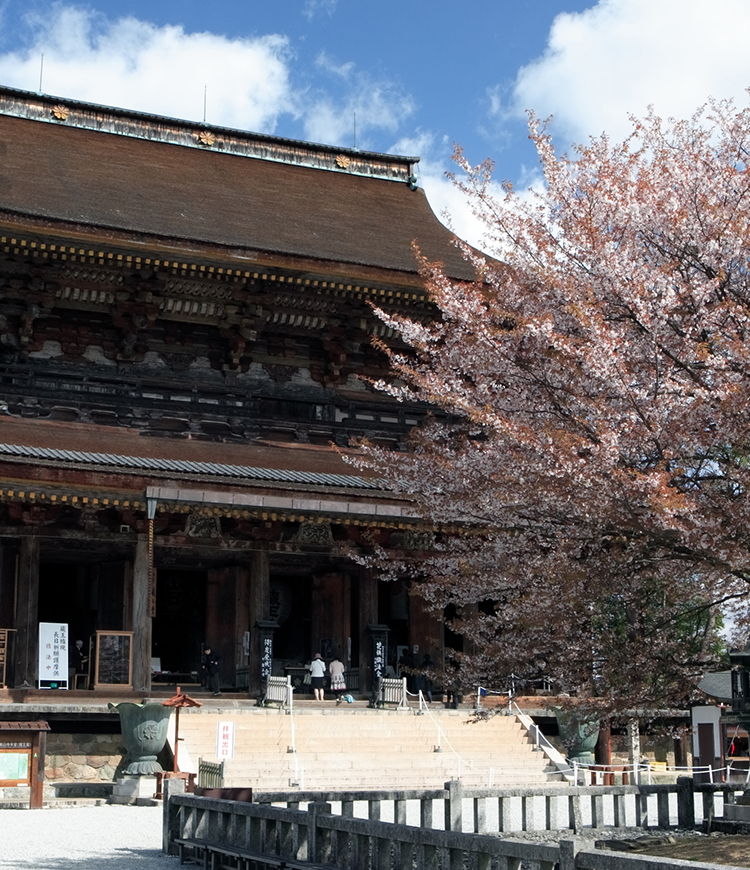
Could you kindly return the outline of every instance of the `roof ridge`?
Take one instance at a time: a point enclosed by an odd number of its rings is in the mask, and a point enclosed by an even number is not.
[[[12,88],[0,85],[0,114],[57,125],[205,150],[350,174],[389,179],[416,185],[413,167],[419,161],[419,157],[364,151],[354,148],[298,140],[201,122],[164,116],[130,109],[108,106]]]

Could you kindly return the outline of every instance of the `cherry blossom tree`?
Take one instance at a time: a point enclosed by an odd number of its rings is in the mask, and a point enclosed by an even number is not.
[[[460,661],[464,683],[491,685],[511,672],[531,678],[547,672],[562,689],[595,698],[608,712],[684,702],[716,653],[716,614],[730,611],[740,627],[746,623],[750,562],[750,111],[713,101],[688,121],[664,122],[653,114],[635,122],[629,139],[615,144],[604,136],[576,149],[572,156],[557,156],[545,124],[530,124],[546,182],[541,191],[519,195],[507,183],[501,198],[491,195],[492,164],[473,167],[457,152],[463,175],[458,183],[485,222],[491,258],[464,247],[478,274],[474,284],[450,280],[436,263],[422,262],[423,275],[440,317],[421,322],[379,312],[380,317],[399,332],[408,350],[388,351],[396,380],[376,385],[402,401],[427,403],[437,410],[431,422],[411,434],[407,451],[395,454],[365,443],[361,461],[381,474],[391,488],[414,497],[422,516],[438,533],[430,552],[379,551],[374,559],[393,573],[412,577],[412,587],[438,612],[455,614],[450,626],[466,638]]]

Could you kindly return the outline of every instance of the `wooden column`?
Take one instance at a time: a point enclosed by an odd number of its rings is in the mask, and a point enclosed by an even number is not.
[[[31,536],[22,538],[18,563],[18,587],[16,617],[15,672],[14,683],[16,687],[34,687],[37,679],[38,657],[38,614],[40,546],[38,538]]]
[[[234,580],[233,625],[233,655],[235,674],[242,669],[248,668],[248,657],[245,653],[243,644],[245,632],[249,630],[252,637],[252,628],[248,621],[251,582],[249,566],[239,565],[232,568]]]
[[[47,735],[45,731],[37,731],[33,733],[30,773],[30,809],[43,808],[43,792],[46,746],[46,739]]]
[[[607,719],[601,722],[598,739],[595,748],[595,763],[601,765],[611,765],[611,721]]]
[[[133,642],[133,689],[138,692],[148,692],[151,688],[152,626],[152,620],[149,614],[149,566],[148,539],[146,535],[140,534],[137,539],[133,572],[133,583],[132,606],[133,618],[132,629],[134,633]]]
[[[335,654],[345,661],[347,650],[347,640],[351,635],[351,587],[349,575],[337,573],[327,573],[313,577],[313,585],[311,639],[312,645],[311,655],[320,651],[328,663]],[[323,649],[321,641],[331,641],[331,649]]]
[[[235,686],[237,667],[247,667],[247,659],[243,654],[242,643],[244,631],[248,628],[247,622],[249,593],[249,568],[242,566],[230,566],[213,569],[208,572],[207,605],[205,640],[220,657],[220,681],[223,686]]]
[[[412,649],[416,644],[419,648],[419,652],[415,657],[416,666],[420,664],[425,654],[429,653],[437,668],[443,665],[443,630],[442,621],[429,611],[425,601],[419,594],[410,594],[409,603],[409,642]]]
[[[378,623],[378,581],[377,576],[371,569],[361,568],[359,575],[359,624],[358,628],[359,642],[359,662],[360,694],[369,694],[372,689],[372,639],[367,627]]]
[[[259,634],[256,625],[258,621],[270,621],[270,572],[268,547],[267,542],[259,542],[258,549],[253,551],[250,564],[250,584],[248,604],[248,625],[251,633],[250,642],[250,654],[248,658],[249,676],[249,694],[256,697],[261,690],[260,669],[260,649]]]
[[[0,628],[15,628],[16,600],[16,579],[17,549],[6,542],[0,544]]]

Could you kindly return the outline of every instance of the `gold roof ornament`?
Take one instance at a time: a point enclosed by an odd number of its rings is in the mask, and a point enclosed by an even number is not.
[[[202,145],[206,147],[211,147],[215,144],[216,140],[216,136],[212,132],[208,131],[202,131],[197,135],[198,142]]]
[[[58,120],[64,121],[68,118],[70,111],[66,106],[59,104],[53,107],[52,112],[53,116]]]
[[[348,169],[350,165],[351,161],[350,157],[346,155],[338,155],[336,158],[336,164],[342,169]]]

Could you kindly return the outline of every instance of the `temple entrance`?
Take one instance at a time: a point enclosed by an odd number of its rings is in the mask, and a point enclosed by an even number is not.
[[[292,663],[305,663],[310,660],[311,652],[312,593],[309,578],[298,576],[283,575],[271,577],[270,585],[270,618],[278,623],[279,628],[274,631],[274,659]]]
[[[199,670],[203,646],[206,641],[205,633],[207,592],[207,573],[202,571],[158,569],[157,574],[157,591],[156,616],[153,621],[152,656],[160,661],[158,670],[175,674],[188,674]]]
[[[39,571],[39,596],[38,621],[68,623],[71,642],[81,638],[87,647],[89,639],[97,629],[118,631],[126,629],[126,601],[125,580],[126,566],[124,562],[82,563],[54,563],[41,561]]]

